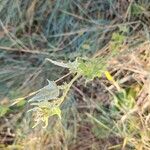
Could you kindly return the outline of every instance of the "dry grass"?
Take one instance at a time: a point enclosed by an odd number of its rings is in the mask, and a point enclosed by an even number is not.
[[[150,96],[150,76],[149,72],[150,64],[149,21],[149,1],[137,1],[117,0],[113,3],[109,0],[105,2],[101,1],[68,0],[61,2],[59,0],[51,1],[47,0],[43,1],[35,0],[31,2],[27,0],[21,1],[0,0],[0,97],[0,106],[9,106],[9,111],[0,120],[0,149],[35,150],[46,150],[50,149],[55,150],[97,150],[101,149],[106,150],[110,149],[119,150],[150,150],[150,116],[149,112]],[[26,104],[15,106],[10,106],[11,99],[26,95],[42,87],[46,84],[46,79],[57,80],[59,85],[63,82],[70,81],[71,75],[60,78],[69,72],[68,70],[57,67],[45,61],[46,58],[65,61],[72,60],[79,56],[83,56],[104,58],[111,53],[114,48],[117,49],[117,54],[107,62],[109,72],[113,76],[115,83],[107,80],[105,76],[101,78],[96,78],[92,81],[86,84],[84,78],[79,78],[72,87],[66,101],[62,107],[63,116],[61,121],[50,117],[48,129],[43,129],[40,125],[36,128],[32,129],[33,121],[32,116],[25,112],[30,108]],[[133,93],[129,93],[127,97],[122,100],[125,102],[134,97],[135,102],[133,107],[127,107],[127,111],[118,110],[112,116],[111,107],[114,101],[114,97],[119,93],[118,89],[122,89],[126,91],[131,90],[135,92],[133,96]],[[114,33],[119,34],[117,43],[112,37]],[[123,42],[119,42],[123,37]]]

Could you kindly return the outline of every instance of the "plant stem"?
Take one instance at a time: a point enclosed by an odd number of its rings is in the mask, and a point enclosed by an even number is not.
[[[80,74],[76,74],[76,76],[74,76],[74,77],[69,83],[67,86],[67,87],[64,92],[63,95],[57,104],[59,106],[62,104],[66,97],[72,85],[81,75]]]

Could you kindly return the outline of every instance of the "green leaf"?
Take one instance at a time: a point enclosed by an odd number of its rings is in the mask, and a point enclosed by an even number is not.
[[[128,89],[126,90],[122,89],[122,91],[118,92],[114,95],[114,107],[115,105],[118,109],[123,110],[121,109],[128,111],[128,110],[133,108],[135,104],[135,94],[133,90],[132,89]]]
[[[115,33],[117,32],[113,33],[112,37],[112,41],[117,43],[121,43],[119,44],[123,43],[124,39],[125,41],[125,36],[123,34]]]
[[[57,115],[61,120],[61,111],[59,107],[55,107],[51,109],[50,116]]]
[[[20,100],[16,105],[16,106],[21,107],[25,105],[26,104],[26,100],[24,99]]]
[[[94,58],[88,59],[90,58],[85,58],[83,59],[79,58],[78,61],[78,65],[77,72],[83,76],[88,80],[91,80],[95,78],[96,77],[101,77],[101,75],[106,68],[106,66],[104,60],[103,60],[99,58]]]
[[[0,117],[2,117],[8,112],[9,108],[10,107],[0,105]]]
[[[53,63],[53,64],[67,68],[73,73],[77,73],[85,77],[86,77],[87,81],[90,80],[94,79],[96,77],[100,77],[103,72],[106,68],[107,67],[105,62],[107,61],[101,58],[75,58],[77,59],[73,62],[65,63],[61,62],[60,64],[60,62],[56,62],[52,60],[49,61]]]
[[[55,115],[57,115],[61,120],[61,111],[59,107],[59,106],[56,105],[52,103],[46,102],[40,102],[36,103],[32,103],[31,105],[37,106],[33,108],[28,111],[28,112],[32,112],[30,111],[34,112],[34,117],[35,115],[34,119],[35,123],[33,127],[33,128],[37,126],[38,124],[42,123],[46,124],[42,127],[45,128],[49,125],[48,124],[49,117],[51,117]]]
[[[131,7],[131,14],[133,15],[137,15],[142,14],[145,10],[145,8],[138,4],[137,3],[133,3]]]

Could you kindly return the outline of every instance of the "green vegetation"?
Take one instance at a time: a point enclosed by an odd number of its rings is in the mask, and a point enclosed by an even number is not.
[[[0,149],[5,150],[50,150],[134,150],[150,150],[150,114],[149,110],[150,102],[150,80],[149,76],[150,66],[150,43],[149,28],[150,22],[149,18],[150,8],[150,4],[149,0],[126,0],[122,1],[116,0],[108,0],[104,1],[100,0],[31,0],[0,0]]]

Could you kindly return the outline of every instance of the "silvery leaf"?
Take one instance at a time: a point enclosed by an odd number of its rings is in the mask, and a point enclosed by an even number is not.
[[[49,58],[46,58],[47,61],[49,61],[55,65],[65,68],[69,68],[67,63],[66,63],[55,61]]]
[[[39,92],[33,97],[29,100],[29,102],[33,102],[38,101],[36,102],[46,101],[50,100],[55,99],[59,96],[59,89],[54,81],[49,81],[48,79],[48,85],[39,90]]]

